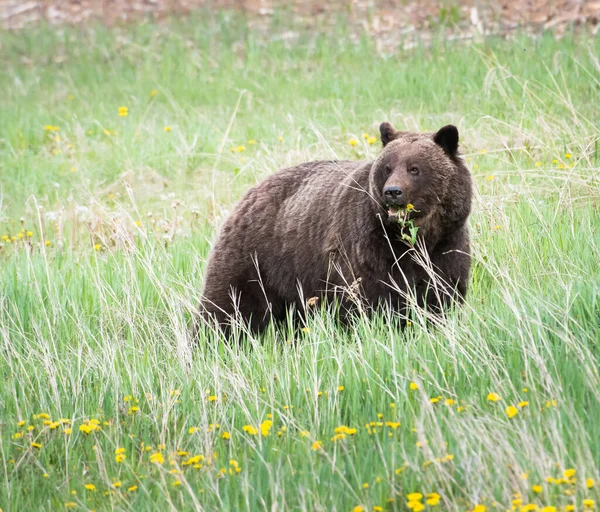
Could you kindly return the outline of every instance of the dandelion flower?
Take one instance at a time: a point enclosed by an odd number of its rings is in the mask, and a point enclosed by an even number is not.
[[[472,512],[486,512],[487,509],[486,506],[482,505],[483,504],[478,504],[473,508]]]
[[[352,510],[352,512],[365,512],[365,508],[361,505],[356,505]]]
[[[529,402],[527,401],[522,401],[518,403],[518,407],[521,408],[523,408],[529,406]]]
[[[506,415],[510,418],[512,418],[517,415],[519,411],[518,410],[517,408],[511,405],[512,406],[508,406],[505,411]]]
[[[537,494],[540,494],[543,490],[542,486],[540,485],[533,485],[532,487],[532,491]]]
[[[132,486],[127,489],[128,491],[129,492],[133,492],[137,490],[138,488],[138,486],[136,485],[134,485]]]
[[[248,144],[251,145],[252,145],[256,144],[256,140],[252,139],[250,139],[249,141],[248,139]]]
[[[421,493],[415,492],[407,495],[406,498],[409,501],[418,501],[422,500],[423,496]]]
[[[569,479],[576,475],[576,469],[572,468],[570,468],[565,470],[564,470],[563,474],[564,478]]]
[[[242,429],[243,431],[251,435],[256,435],[258,434],[258,430],[254,427],[251,425],[246,425],[242,427]]]
[[[430,493],[426,495],[426,501],[427,505],[434,506],[438,504],[441,498],[439,494],[434,492],[435,493]]]
[[[358,143],[358,142],[355,138],[351,138],[348,142],[352,147],[356,146]]]
[[[94,250],[98,251],[99,249],[100,251],[101,245],[102,244],[97,243],[95,244],[94,245]]]
[[[322,445],[321,441],[314,441],[311,446],[312,450],[317,451],[321,449],[322,449]]]
[[[231,438],[231,434],[228,432],[226,431],[222,433],[221,436],[222,439],[229,440]]]
[[[32,442],[31,445],[31,447],[35,448],[40,449],[42,448],[42,444],[36,442]]]
[[[128,107],[122,106],[120,108],[119,106],[118,112],[119,116],[124,117],[126,117],[128,114]]]
[[[497,394],[492,392],[487,395],[487,400],[492,402],[496,402],[501,400],[501,397]]]
[[[344,391],[345,387],[344,389],[344,386],[339,386],[338,389],[339,392]]]
[[[121,463],[126,460],[126,455],[122,454],[119,454],[115,456],[115,459],[117,463]]]
[[[165,126],[164,129],[165,132],[171,132],[172,130],[173,129],[169,126]]]
[[[565,153],[565,158],[570,159],[572,158],[572,154],[568,153]]]
[[[149,95],[151,96],[149,97],[155,97],[158,92],[158,90],[154,89],[152,90],[151,90]]]
[[[583,503],[584,507],[591,509],[595,508],[595,501],[592,499],[584,499],[582,503]]]
[[[419,389],[419,385],[417,383],[413,382],[411,382],[409,386],[410,390],[414,391]]]
[[[96,491],[96,486],[93,484],[85,484],[85,488],[90,491]]]
[[[536,161],[535,164],[536,167],[540,167],[542,164],[542,162],[540,161]]]
[[[164,462],[164,457],[161,452],[154,452],[150,457],[150,462],[159,464],[163,464]]]
[[[494,176],[493,175],[489,175],[488,177],[487,175],[487,179],[488,181],[492,181],[494,180]]]
[[[593,478],[587,478],[585,484],[586,482],[586,487],[589,489],[593,488],[595,484],[595,482]]]
[[[50,240],[46,240],[45,242],[45,246],[50,246],[52,242]]]
[[[246,147],[242,145],[241,145],[236,148],[236,150],[239,154],[240,153],[246,150]]]
[[[407,504],[407,508],[415,512],[420,512],[425,509],[425,505],[424,505],[419,501],[409,501]]]
[[[365,483],[362,484],[362,488],[364,489],[368,489],[369,488],[369,484],[365,482]]]
[[[112,483],[112,486],[115,488],[120,488],[122,484],[120,481],[116,481]]]
[[[366,140],[369,145],[371,145],[377,141],[376,137],[371,137],[373,136],[369,137]]]

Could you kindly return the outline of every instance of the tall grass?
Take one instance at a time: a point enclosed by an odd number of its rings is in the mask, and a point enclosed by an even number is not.
[[[381,56],[368,38],[352,39],[341,24],[329,33],[295,31],[293,40],[276,37],[290,26],[274,25],[268,36],[254,31],[241,19],[222,14],[159,26],[147,24],[125,29],[46,29],[0,36],[0,89],[0,260],[0,506],[5,510],[51,509],[350,510],[356,507],[407,510],[410,493],[439,493],[416,500],[430,510],[520,509],[527,504],[584,510],[597,495],[600,460],[600,387],[598,342],[600,338],[600,274],[598,124],[598,38],[519,37],[467,45],[442,43]],[[477,190],[471,219],[474,265],[467,304],[434,329],[417,310],[411,325],[400,333],[384,318],[361,318],[349,329],[340,329],[332,315],[316,314],[304,329],[274,328],[260,337],[244,336],[242,346],[222,344],[207,328],[196,346],[190,345],[189,322],[199,300],[206,257],[218,227],[235,200],[252,184],[283,166],[319,158],[373,158],[379,150],[364,139],[385,119],[404,129],[433,130],[449,122],[456,123]]]

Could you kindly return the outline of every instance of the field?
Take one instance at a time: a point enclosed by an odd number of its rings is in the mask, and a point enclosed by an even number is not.
[[[0,35],[0,425],[0,509],[5,510],[304,510],[317,511],[438,510],[478,512],[500,510],[590,510],[600,506],[600,164],[599,147],[600,41],[598,37],[568,34],[558,41],[550,34],[449,44],[442,39],[383,55],[371,39],[349,35],[342,18],[326,30],[303,31],[284,16],[275,16],[269,35],[251,30],[246,19],[230,13],[206,14],[191,19],[118,28],[38,28]],[[242,336],[241,346],[220,343],[205,329],[196,347],[190,344],[189,324],[199,301],[206,258],[220,224],[243,191],[279,168],[314,159],[363,159],[378,155],[377,126],[389,120],[399,129],[434,130],[450,122],[460,127],[461,147],[477,185],[471,224],[474,264],[467,304],[433,329],[418,310],[406,331],[397,331],[383,318],[361,318],[351,330],[341,330],[332,316],[317,314],[303,329],[274,328],[259,338]]]

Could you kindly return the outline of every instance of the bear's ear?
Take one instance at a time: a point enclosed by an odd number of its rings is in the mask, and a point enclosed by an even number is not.
[[[446,153],[454,157],[458,149],[459,136],[458,129],[453,125],[447,125],[442,127],[438,132],[434,134],[433,139],[436,144],[443,148]]]
[[[392,125],[388,122],[385,122],[380,125],[380,129],[381,139],[383,147],[385,147],[388,143],[397,138],[400,132],[396,131]]]

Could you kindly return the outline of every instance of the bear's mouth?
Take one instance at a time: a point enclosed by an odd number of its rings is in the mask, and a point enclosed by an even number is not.
[[[403,204],[396,204],[394,205],[386,204],[386,208],[388,215],[389,220],[397,221],[401,219],[407,220],[410,216],[411,218],[416,210],[412,204],[409,203],[405,205]]]

